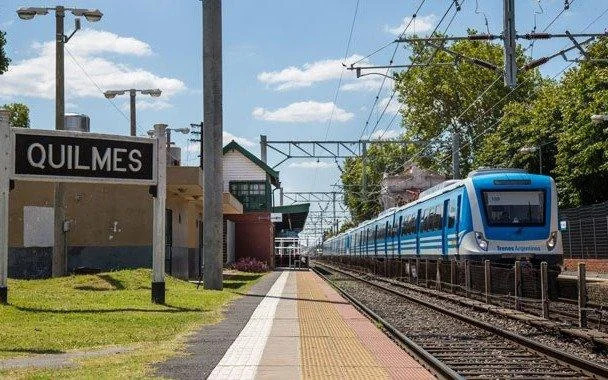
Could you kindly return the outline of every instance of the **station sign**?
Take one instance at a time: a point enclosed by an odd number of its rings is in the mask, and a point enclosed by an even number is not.
[[[271,222],[275,223],[279,223],[283,221],[282,220],[283,214],[281,213],[271,213],[270,218]]]
[[[156,183],[157,178],[156,161],[156,139],[96,134],[67,131],[54,131],[12,128],[12,178],[22,180],[69,182],[110,183],[152,185]]]

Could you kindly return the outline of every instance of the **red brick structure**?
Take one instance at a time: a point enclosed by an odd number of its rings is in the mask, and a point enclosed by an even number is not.
[[[235,222],[235,260],[237,261],[242,258],[249,257],[254,258],[267,263],[272,269],[274,266],[274,255],[272,254],[274,250],[274,225],[270,220],[270,212],[251,212],[246,214],[236,215],[231,215],[225,219]]]
[[[578,263],[582,262],[586,263],[586,271],[589,272],[604,273],[608,273],[608,260],[604,259],[564,259],[564,269],[568,271],[578,271]]]

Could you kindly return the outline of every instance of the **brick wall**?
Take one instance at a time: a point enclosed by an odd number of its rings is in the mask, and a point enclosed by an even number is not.
[[[564,259],[564,264],[565,270],[570,271],[578,271],[578,263],[582,262],[586,263],[586,272],[608,273],[608,259]]]

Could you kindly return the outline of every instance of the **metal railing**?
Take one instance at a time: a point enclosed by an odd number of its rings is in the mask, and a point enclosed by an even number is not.
[[[562,238],[564,254],[564,258],[590,259],[601,258],[608,258],[608,216],[603,217],[596,217],[576,219],[564,219],[567,223],[567,229],[562,231]]]

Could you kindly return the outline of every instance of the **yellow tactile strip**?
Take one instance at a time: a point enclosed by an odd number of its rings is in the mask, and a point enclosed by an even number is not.
[[[332,303],[326,296],[315,280],[312,272],[297,272],[298,312],[300,324],[300,346],[302,373],[303,379],[389,379],[388,373],[376,360],[371,352],[357,337],[356,333],[344,320]]]

